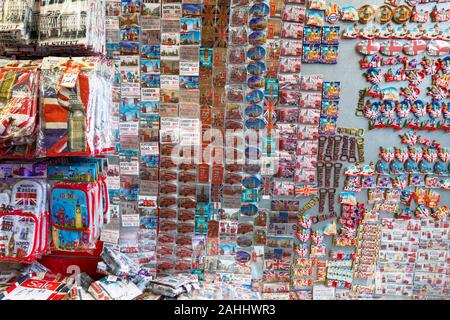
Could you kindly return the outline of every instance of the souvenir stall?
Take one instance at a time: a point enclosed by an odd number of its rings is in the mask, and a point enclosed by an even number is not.
[[[447,136],[450,130],[450,2],[445,0],[180,0],[26,1],[0,3],[0,40],[5,58],[0,61],[0,156],[1,200],[0,261],[0,299],[48,299],[95,300],[212,299],[260,300],[449,299],[449,265],[450,147]],[[27,287],[27,281],[59,282],[57,289],[35,290]],[[20,60],[25,53],[35,60]]]

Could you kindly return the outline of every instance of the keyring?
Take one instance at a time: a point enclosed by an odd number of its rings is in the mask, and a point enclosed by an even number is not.
[[[325,143],[327,139],[327,137],[325,136],[320,136],[319,138],[318,155],[318,159],[320,160],[324,160],[324,155]]]
[[[333,159],[332,153],[333,151],[333,140],[334,140],[332,136],[328,136],[330,137],[327,137],[327,144],[325,152],[325,157],[323,158],[327,161],[329,161]]]
[[[348,151],[349,137],[345,135],[344,137],[343,135],[342,148],[340,159],[342,161],[347,161],[348,157]]]
[[[349,153],[348,161],[351,163],[355,163],[357,161],[356,156],[356,138],[354,137],[350,137],[349,140],[350,144]]]
[[[334,177],[333,184],[334,188],[338,188],[339,187],[339,183],[340,173],[342,167],[342,163],[336,162],[338,163],[334,163]]]
[[[320,190],[319,188],[319,206],[318,211],[319,213],[323,213],[324,212],[325,202],[325,198],[328,192],[329,191],[325,188],[321,188]]]
[[[336,189],[332,188],[328,190],[328,200],[329,212],[334,212],[335,210],[334,203],[335,205],[335,197]]]
[[[337,135],[335,136],[334,137],[334,142],[333,159],[334,161],[339,160],[339,155],[341,142],[342,140],[342,136]]]
[[[364,138],[360,137],[359,136],[356,140],[358,156],[358,161],[359,163],[363,163],[365,161],[364,152]]]
[[[323,170],[325,166],[325,162],[320,160],[319,160],[317,164],[317,176],[318,186],[321,187],[322,187],[323,183],[324,172]]]
[[[331,162],[326,162],[325,167],[325,187],[328,188],[330,187],[331,183],[331,172],[333,167],[333,163]]]

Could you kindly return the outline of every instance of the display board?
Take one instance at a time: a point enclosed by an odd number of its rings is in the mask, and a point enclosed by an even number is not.
[[[365,129],[364,139],[365,145],[364,145],[366,164],[371,160],[376,162],[380,151],[380,146],[386,146],[398,147],[402,146],[399,136],[410,129],[395,130],[386,128],[370,130],[368,128],[368,120],[363,117],[359,117],[355,115],[356,110],[359,97],[359,90],[368,87],[368,83],[363,75],[364,70],[360,68],[359,60],[364,56],[357,52],[357,46],[361,39],[341,39],[339,45],[339,50],[338,63],[333,65],[317,64],[302,64],[302,73],[317,74],[323,74],[327,81],[341,81],[341,91],[339,109],[339,116],[337,122],[338,127],[361,128]],[[437,140],[444,146],[448,145],[448,133],[440,131],[418,131],[419,135],[431,140]],[[348,6],[353,6],[357,8],[364,4],[379,5],[383,5],[385,1],[379,0],[372,0],[364,2],[355,0],[351,1],[335,0],[334,3],[341,7]],[[441,203],[448,206],[450,205],[449,191],[442,192]],[[420,7],[426,11],[431,11],[436,3],[421,4]],[[335,24],[344,29],[352,24],[340,21]],[[402,297],[395,295],[389,295],[385,298],[392,299],[408,299],[408,297]],[[363,201],[367,201],[367,194],[362,192],[357,195]],[[345,176],[341,175],[340,187],[344,185]],[[429,81],[420,87],[423,91],[429,85]],[[428,27],[433,26],[433,22],[429,21],[424,25]],[[418,60],[425,55],[419,55]],[[327,245],[331,247],[331,240]],[[392,216],[389,213],[384,216]]]
[[[426,217],[448,211],[448,176],[442,175],[443,180],[427,178],[443,185],[425,185],[426,167],[401,175],[396,166],[413,165],[436,166],[420,161],[424,153],[434,163],[440,146],[445,147],[448,121],[447,77],[439,85],[432,86],[432,75],[421,71],[423,57],[430,57],[446,72],[446,62],[438,59],[448,55],[447,3],[385,2],[335,1],[166,1],[112,0],[107,3],[107,52],[116,63],[116,78],[113,90],[117,154],[110,158],[109,186],[114,222],[101,235],[106,243],[117,245],[151,274],[191,272],[207,280],[235,275],[236,283],[251,285],[266,298],[304,297],[318,284],[345,290],[354,286],[358,295],[367,291],[383,296],[413,297],[414,262],[405,269],[409,278],[402,282],[392,269],[375,272],[376,264],[367,262],[378,257],[380,235],[390,237],[390,230],[403,237],[423,229],[422,236],[430,229],[449,229],[438,224],[433,227]],[[418,128],[415,136],[407,129],[379,128],[368,130],[370,116],[372,125],[405,127],[411,113],[424,125],[434,125],[438,130]],[[388,239],[381,247],[388,264],[399,259],[393,252],[405,249]],[[374,253],[358,247],[360,236],[373,240]],[[406,247],[421,251],[422,239],[413,237]],[[408,218],[424,218],[422,225],[408,224]],[[226,163],[227,157],[241,157],[242,163]],[[194,154],[194,163],[176,163]],[[364,135],[355,134],[350,128],[364,129]],[[265,133],[254,141],[251,133]],[[448,161],[444,148],[441,153],[444,164]],[[365,252],[365,263],[355,252]],[[437,271],[434,279],[439,283],[442,273]],[[241,146],[230,145],[229,141],[241,141]],[[209,135],[210,130],[220,133],[220,137]],[[435,107],[441,108],[437,117],[433,111]],[[393,74],[385,78],[390,67]],[[433,9],[437,4],[442,13]],[[424,15],[429,22],[421,23]]]

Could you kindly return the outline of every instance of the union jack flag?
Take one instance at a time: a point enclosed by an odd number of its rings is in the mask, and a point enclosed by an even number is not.
[[[17,192],[16,197],[15,205],[20,206],[31,206],[29,205],[35,206],[37,205],[36,198],[36,193],[18,193]]]
[[[276,259],[271,261],[266,261],[266,269],[278,270],[289,269],[290,269],[290,262]]]
[[[313,194],[317,194],[318,190],[318,188],[317,187],[313,187],[309,185],[306,185],[302,187],[296,187],[295,189],[295,193],[296,197],[307,197]]]

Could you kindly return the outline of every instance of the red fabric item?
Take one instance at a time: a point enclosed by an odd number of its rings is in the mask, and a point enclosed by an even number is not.
[[[95,280],[97,280],[105,276],[96,272],[98,262],[102,261],[100,256],[103,248],[103,244],[102,241],[98,241],[96,247],[92,253],[66,252],[56,251],[52,251],[51,254],[44,256],[38,261],[54,273],[60,273],[67,276],[73,274],[78,267],[81,272],[85,272]]]

